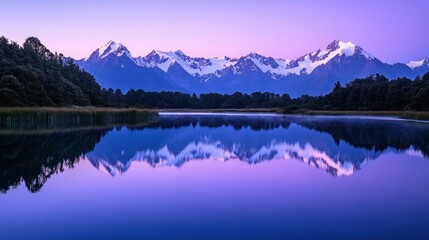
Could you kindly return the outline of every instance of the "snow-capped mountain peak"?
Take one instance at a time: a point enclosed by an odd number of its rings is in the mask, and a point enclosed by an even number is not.
[[[236,74],[241,74],[250,71],[261,72],[270,76],[274,79],[280,77],[291,75],[311,74],[314,69],[329,62],[329,61],[338,56],[344,56],[348,57],[355,56],[361,56],[369,60],[374,59],[374,57],[352,42],[345,42],[337,40],[332,42],[323,50],[318,50],[303,56],[295,60],[281,59],[275,59],[271,57],[266,57],[254,52],[238,59],[233,59],[228,57],[198,58],[187,56],[183,51],[179,50],[166,52],[157,50],[154,50],[144,57],[132,58],[130,53],[124,45],[111,41],[94,51],[86,61],[94,62],[113,54],[118,57],[125,55],[134,61],[137,65],[149,68],[158,68],[167,74],[173,65],[177,64],[193,77],[208,77],[212,76],[221,77],[224,69],[231,69]],[[414,66],[418,63],[409,63]]]
[[[86,61],[97,61],[106,57],[112,54],[113,54],[118,57],[125,55],[126,56],[130,58],[132,58],[131,54],[127,48],[123,45],[121,43],[117,43],[111,40],[108,43],[94,51]]]
[[[179,49],[174,52],[174,53],[179,56],[187,56],[183,53],[184,52]]]
[[[375,58],[370,54],[365,51],[360,47],[356,45],[351,42],[347,42],[336,40],[331,43],[323,50],[318,50],[314,52],[310,53],[290,62],[286,67],[288,70],[287,72],[299,75],[304,72],[308,74],[312,73],[314,69],[329,62],[331,60],[338,56],[344,56],[348,57],[355,56],[363,56],[366,60],[371,60]]]
[[[102,58],[112,53],[119,54],[129,53],[129,52],[125,46],[120,43],[117,43],[111,40],[104,46],[98,49],[98,51],[100,58]]]
[[[318,50],[303,56],[295,60],[281,59],[275,59],[271,57],[266,57],[257,53],[253,52],[239,59],[232,59],[227,57],[219,58],[193,58],[186,55],[180,50],[172,52],[153,51],[145,57],[133,59],[138,65],[152,68],[157,67],[167,73],[171,66],[176,63],[180,65],[186,72],[193,76],[208,76],[215,75],[219,77],[219,73],[223,70],[228,68],[232,68],[233,72],[237,74],[241,74],[247,71],[260,71],[265,74],[269,74],[273,78],[280,76],[286,76],[291,74],[300,75],[303,73],[309,74],[317,67],[327,63],[334,58],[338,56],[344,56],[348,57],[355,56],[361,56],[369,60],[375,58],[360,47],[350,42],[345,42],[337,40],[331,43],[323,50]]]
[[[157,50],[152,50],[149,54],[144,57],[140,57],[134,58],[135,63],[140,66],[149,67],[151,68],[158,67],[165,72],[167,72],[168,68],[170,67],[172,63],[171,59],[174,54],[171,52],[164,52]]]
[[[407,64],[411,69],[417,68],[426,65],[429,67],[429,56],[428,58],[418,61],[412,61]]]
[[[280,93],[288,92],[295,97],[303,94],[318,95],[327,93],[332,90],[334,81],[339,81],[343,84],[347,83],[356,78],[361,78],[374,74],[382,74],[389,78],[401,77],[405,76],[411,78],[425,74],[429,68],[429,59],[411,62],[407,64],[390,64],[382,62],[352,42],[341,41],[335,40],[324,48],[312,51],[298,58],[291,60],[266,56],[254,52],[237,58],[221,57],[206,58],[189,56],[180,50],[166,52],[154,50],[145,56],[132,58],[128,50],[122,44],[110,41],[102,47],[93,52],[89,58],[76,61],[79,66],[93,74],[104,88],[120,88],[124,91],[134,88],[142,88],[153,91],[161,91],[168,90],[200,93],[215,92],[223,93],[265,91]],[[127,81],[117,81],[119,74],[127,74]]]
[[[337,40],[329,44],[325,50],[324,51],[320,51],[317,55],[317,60],[323,60],[327,58],[331,59],[332,58],[338,55],[344,55],[348,57],[354,55],[358,50],[362,51],[362,49],[351,42],[345,42]]]
[[[135,58],[134,60],[138,65],[153,68],[157,67],[163,71],[167,73],[171,66],[176,63],[182,67],[186,72],[193,76],[204,76],[214,74],[218,71],[226,68],[234,64],[237,60],[226,57],[220,58],[212,58],[208,59],[204,58],[193,58],[186,55],[183,51],[179,50],[172,52],[154,51],[143,57]]]

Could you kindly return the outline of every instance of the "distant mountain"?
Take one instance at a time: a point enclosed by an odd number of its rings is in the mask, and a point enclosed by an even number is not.
[[[419,76],[423,75],[428,72],[429,66],[429,57],[420,61],[412,61],[407,64],[407,66],[411,68],[414,72],[418,73]]]
[[[179,50],[173,52],[153,51],[143,57],[133,57],[126,47],[119,43],[110,40],[106,45],[95,50],[88,58],[76,61],[79,66],[94,75],[103,88],[119,88],[126,91],[132,88],[141,88],[146,91],[178,91],[190,93],[202,93],[215,92],[222,93],[266,91],[277,93],[288,93],[294,97],[304,94],[317,95],[330,92],[337,81],[345,84],[357,78],[362,78],[374,74],[382,74],[389,78],[407,77],[412,79],[429,71],[429,58],[421,61],[414,61],[407,64],[398,63],[393,65],[382,62],[359,46],[350,42],[334,41],[323,50],[318,50],[302,56],[295,60],[267,57],[254,53],[238,58],[223,57],[209,58],[195,58],[188,56]]]
[[[93,74],[101,86],[105,88],[128,90],[132,88],[137,89],[143,89],[146,91],[160,91],[164,90],[169,91],[185,91],[185,89],[181,89],[177,84],[173,83],[167,75],[158,68],[148,68],[137,65],[127,48],[121,44],[109,41],[106,45],[95,50],[88,58],[77,61],[75,61],[81,68]]]

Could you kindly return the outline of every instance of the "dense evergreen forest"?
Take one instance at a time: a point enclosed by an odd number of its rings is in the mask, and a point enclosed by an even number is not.
[[[154,108],[184,108],[207,109],[233,108],[237,109],[246,108],[280,108],[292,112],[302,109],[313,110],[348,110],[371,111],[429,111],[429,73],[424,75],[422,79],[418,78],[414,80],[404,78],[393,80],[389,80],[381,75],[369,76],[368,78],[355,80],[343,87],[338,82],[332,92],[326,95],[313,97],[305,95],[298,98],[291,99],[288,94],[279,95],[279,94],[257,92],[250,94],[243,94],[239,92],[229,95],[224,95],[213,93],[198,96],[181,93],[165,92],[157,93],[140,90],[131,90],[124,94],[119,90],[102,90],[102,94],[108,105],[115,106],[132,106]]]
[[[71,62],[64,63],[63,55],[50,52],[36,37],[28,37],[21,48],[16,42],[10,42],[4,37],[0,37],[0,106],[60,106],[75,105],[79,106],[96,105],[103,105],[104,101],[101,96],[101,88],[92,75],[80,70],[76,65]]]
[[[282,95],[277,94],[256,92],[250,95],[237,92],[233,94],[227,95],[212,93],[199,95],[174,92],[148,92],[133,89],[124,94],[120,90],[102,89],[92,75],[82,70],[71,61],[64,61],[62,54],[52,53],[35,37],[28,38],[21,48],[16,42],[10,42],[4,37],[0,37],[0,106],[100,106],[123,107],[160,108],[185,108],[206,109],[233,108],[237,109],[246,108],[280,108],[289,111],[296,111],[301,109],[316,110],[350,110],[373,111],[387,110],[402,111],[429,111],[429,73],[413,80],[402,78],[391,80],[379,75],[370,76],[364,79],[357,79],[342,87],[338,82],[332,92],[323,96],[303,96],[293,99],[286,93]]]

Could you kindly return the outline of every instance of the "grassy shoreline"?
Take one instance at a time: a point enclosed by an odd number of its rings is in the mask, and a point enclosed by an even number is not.
[[[0,108],[0,129],[31,131],[58,129],[74,129],[124,125],[133,125],[142,124],[150,121],[157,117],[158,113],[152,110],[144,109],[127,108],[119,109],[115,108],[75,107],[43,107],[39,108]]]
[[[152,109],[130,108],[87,107],[39,107],[37,108],[28,107],[24,108],[0,108],[0,127],[6,116],[13,114],[21,117],[18,122],[27,122],[41,118],[45,121],[49,121],[49,115],[51,114],[56,117],[71,118],[64,123],[77,123],[88,122],[96,125],[102,123],[110,125],[117,123],[137,123],[141,120],[144,120],[158,116],[158,113],[169,112],[183,113],[188,112],[199,113],[197,112],[208,113],[242,112],[245,113],[272,113],[294,115],[324,116],[387,116],[398,117],[403,119],[422,120],[429,120],[429,112],[381,111],[328,111],[306,110],[299,110],[291,112],[287,112],[280,108],[255,108],[233,109]],[[25,116],[27,114],[34,115],[31,117]],[[77,119],[70,116],[78,116]],[[9,119],[13,121],[15,119]]]
[[[429,112],[391,111],[327,111],[305,110],[300,110],[289,112],[284,111],[283,109],[277,108],[249,108],[247,109],[157,109],[155,110],[161,113],[164,112],[171,112],[182,113],[188,112],[199,113],[197,112],[208,113],[212,112],[215,113],[237,112],[250,113],[273,113],[289,115],[298,115],[321,116],[385,116],[398,117],[402,119],[421,120],[429,120]]]
[[[43,112],[41,111],[50,112],[58,112],[62,111],[67,112],[128,112],[132,111],[143,112],[149,112],[156,113],[156,109],[136,108],[125,108],[103,107],[91,107],[93,106],[85,107],[74,106],[72,107],[0,107],[0,113],[7,112],[17,112],[32,111]]]
[[[416,112],[394,111],[304,111],[302,112],[292,113],[293,114],[297,114],[313,116],[373,116],[398,117],[402,119],[419,120],[429,120],[429,112]],[[290,114],[291,113],[286,113],[286,114]]]

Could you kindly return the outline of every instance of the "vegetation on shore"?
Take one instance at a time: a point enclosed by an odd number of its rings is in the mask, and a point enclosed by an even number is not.
[[[101,88],[92,75],[84,71],[80,70],[78,66],[69,61],[65,61],[63,55],[50,52],[36,37],[28,37],[21,48],[16,42],[10,42],[4,37],[0,37],[0,106],[9,107],[18,106],[16,107],[65,106],[101,106],[105,103],[101,96]]]
[[[402,112],[399,116],[400,118],[405,119],[422,120],[428,120],[429,122],[429,112]]]
[[[128,109],[101,108],[93,108],[89,107],[83,108],[52,108],[46,107],[44,108],[0,108],[0,129],[31,130],[62,129],[66,129],[70,128],[75,129],[93,127],[98,127],[122,125],[135,125],[151,121],[158,116],[157,112],[151,110],[130,108]]]
[[[133,106],[160,109],[210,109],[214,111],[225,109],[241,109],[247,111],[252,111],[252,109],[281,109],[282,112],[291,113],[302,111],[401,111],[409,112],[412,111],[429,111],[429,72],[421,78],[419,77],[414,80],[403,78],[390,80],[380,75],[375,75],[362,79],[354,80],[343,87],[338,82],[331,93],[321,96],[309,96],[305,95],[298,98],[292,98],[287,94],[281,94],[255,92],[251,94],[245,94],[238,92],[229,95],[213,93],[197,95],[173,92],[145,92],[142,90],[131,90],[124,94],[119,90],[102,90],[103,97],[109,106],[124,107]]]
[[[307,110],[300,109],[295,111],[286,111],[280,108],[246,108],[242,109],[157,109],[156,111],[160,112],[160,113],[164,112],[187,113],[185,112],[197,113],[201,112],[202,113],[273,113],[289,115],[297,115],[320,116],[374,116],[397,117],[402,119],[423,120],[429,120],[429,112],[425,111],[424,112],[400,111],[339,111]]]
[[[429,120],[429,112],[421,112],[399,111],[316,111],[307,111],[285,112],[281,111],[278,113],[285,114],[295,114],[315,116],[376,116],[393,117],[397,117],[402,119],[419,120],[425,120],[423,121]]]

